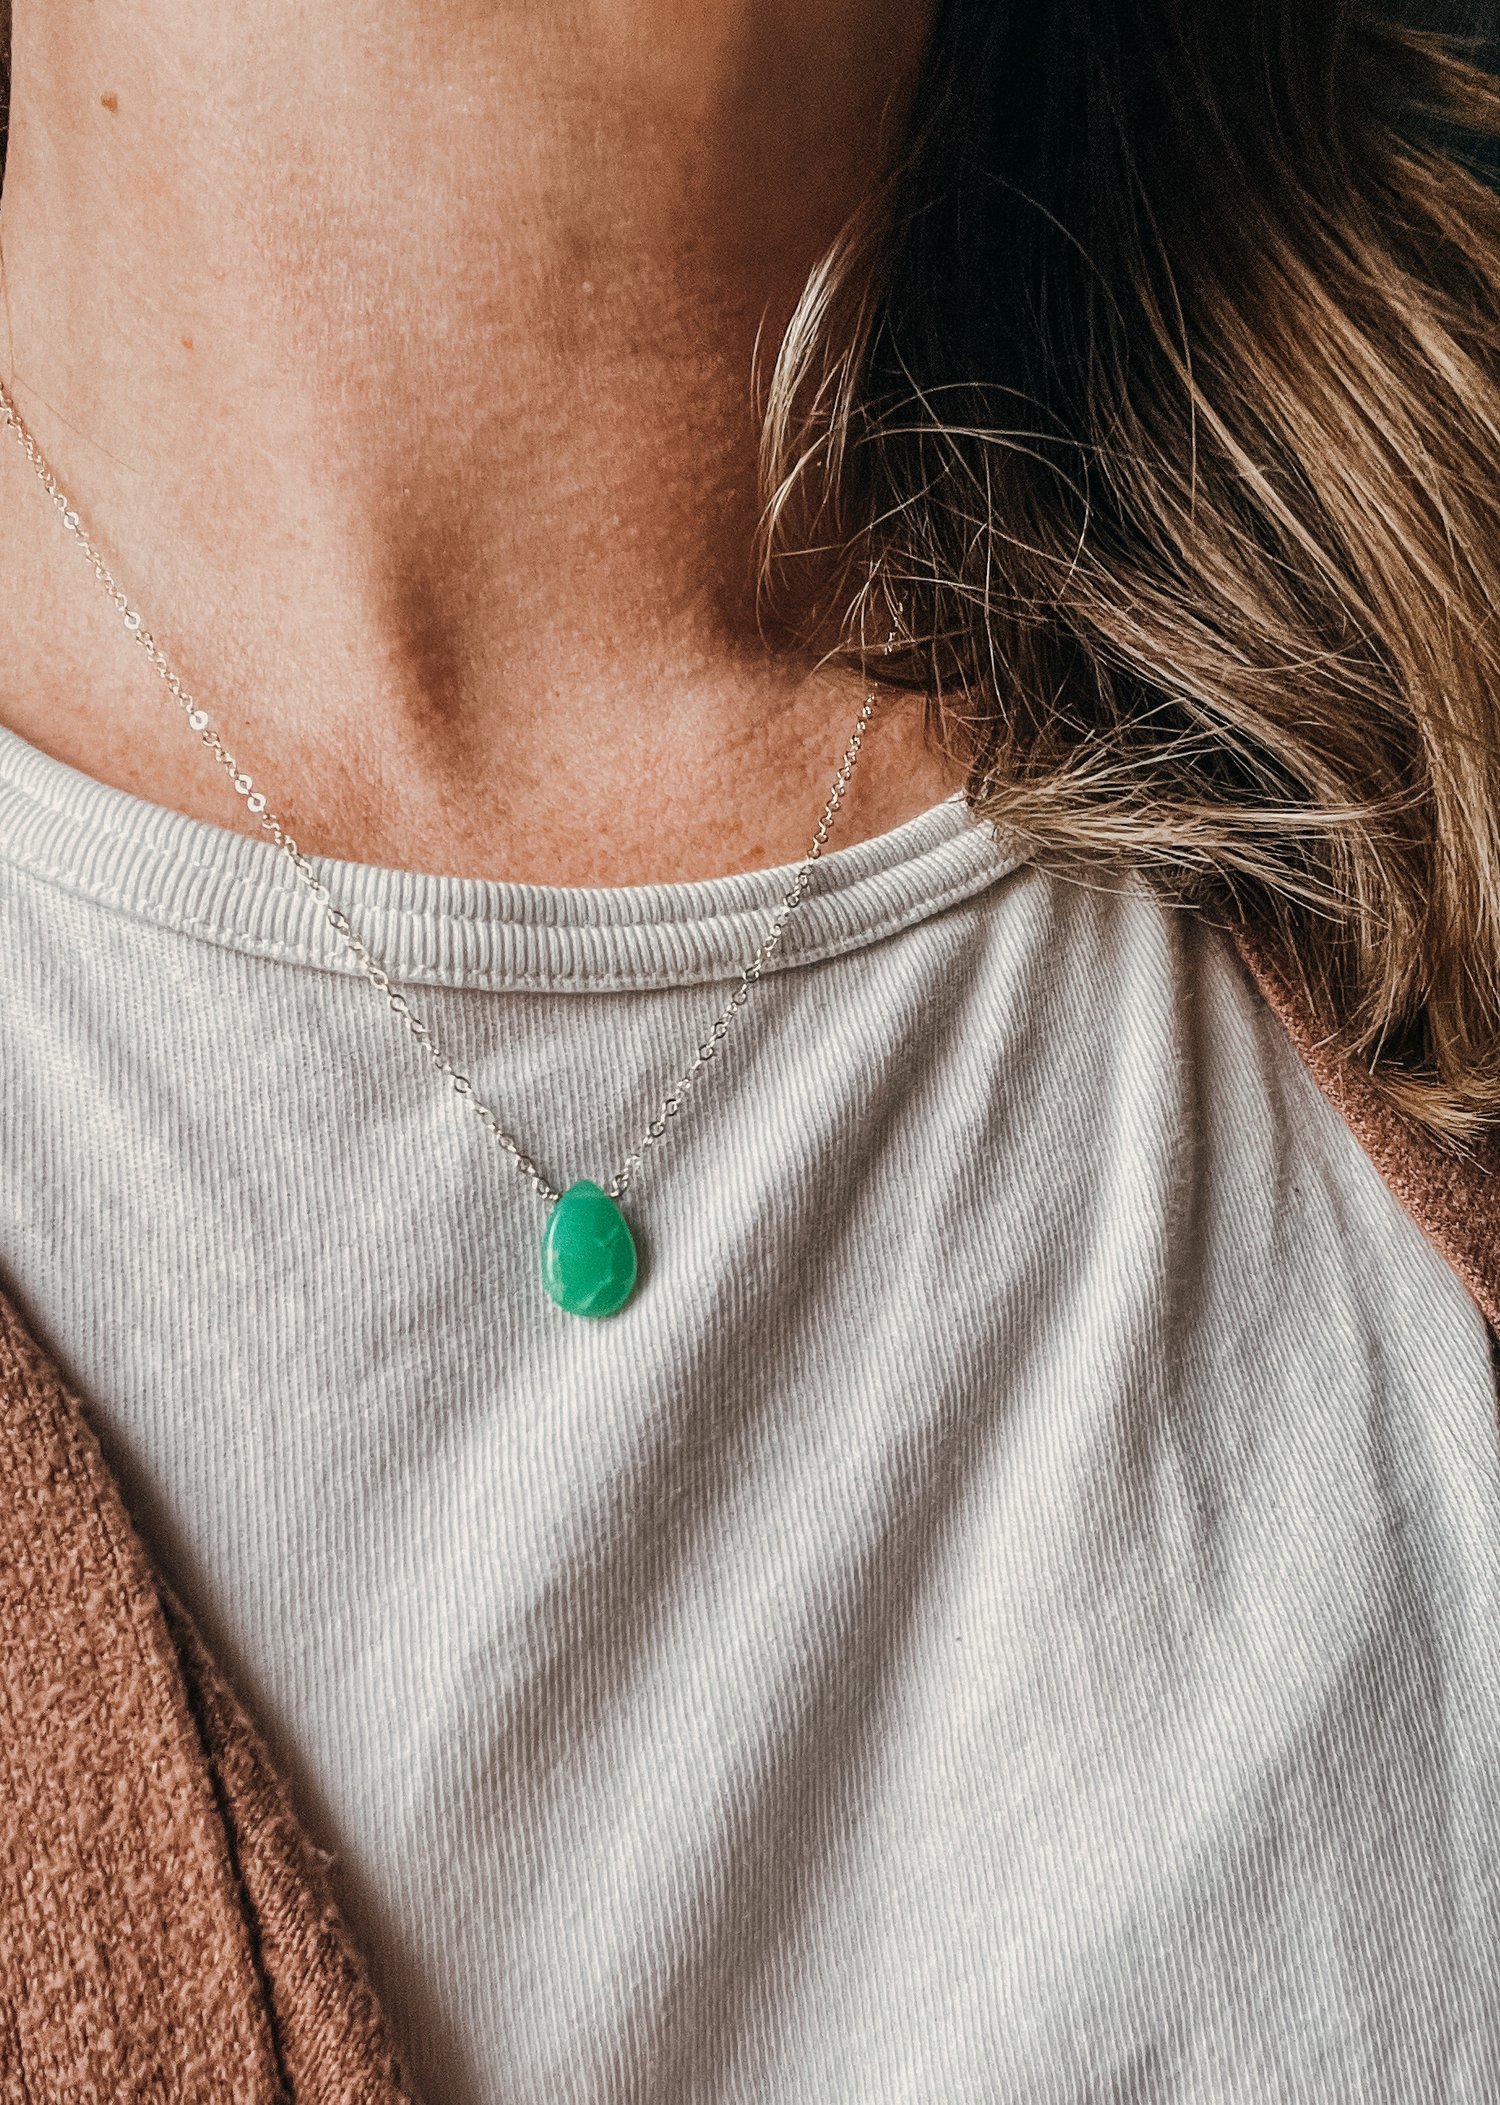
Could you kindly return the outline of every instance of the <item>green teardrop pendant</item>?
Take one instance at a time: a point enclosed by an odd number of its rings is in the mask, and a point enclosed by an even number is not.
[[[542,1279],[548,1293],[563,1309],[580,1316],[604,1317],[617,1311],[631,1295],[637,1277],[637,1253],[632,1233],[617,1203],[595,1182],[580,1179],[563,1192],[552,1207],[541,1247]]]

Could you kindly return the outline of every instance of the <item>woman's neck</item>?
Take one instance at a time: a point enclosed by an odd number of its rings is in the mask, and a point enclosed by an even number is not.
[[[900,0],[712,0],[686,10],[659,0],[350,1],[210,10],[179,0],[83,10],[16,0],[12,128],[1,215],[9,383],[43,446],[171,657],[310,846],[331,854],[564,883],[697,875],[802,853],[860,696],[844,675],[811,681],[758,642],[748,580],[757,498],[750,379],[758,332],[773,349],[810,266],[878,170],[919,57],[922,10]],[[14,447],[0,470],[5,662],[0,719],[79,767],[162,802],[231,824],[234,808],[64,541]],[[877,830],[954,786],[903,710],[876,722],[839,838]]]

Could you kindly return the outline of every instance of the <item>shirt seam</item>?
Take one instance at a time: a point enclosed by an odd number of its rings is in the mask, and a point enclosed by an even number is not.
[[[70,874],[10,846],[4,859],[20,878],[101,907],[139,925],[166,930],[226,951],[357,980],[361,972],[336,954],[319,959],[301,945],[273,937],[227,932],[221,922],[170,908],[146,907],[118,885],[79,882]],[[645,992],[716,983],[736,978],[747,959],[733,963],[715,961],[689,973],[665,977],[657,971],[637,975],[554,969],[542,974],[490,969],[467,975],[430,962],[391,971],[393,980],[455,991],[558,991]],[[942,889],[848,935],[769,961],[768,973],[831,961],[921,924],[985,890],[1024,865],[1020,858],[1008,860],[997,844],[992,865],[971,868]],[[418,924],[427,917],[406,907],[374,908],[376,916]],[[442,922],[456,928],[485,929],[483,917],[444,913]],[[670,928],[672,924],[646,921],[602,928],[604,934]],[[359,933],[359,915],[351,911],[351,923]],[[214,865],[191,865],[212,874]]]

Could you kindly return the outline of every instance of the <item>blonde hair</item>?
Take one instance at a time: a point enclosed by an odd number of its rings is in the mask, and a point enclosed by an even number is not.
[[[1178,902],[1255,924],[1335,1040],[1392,1103],[1445,1143],[1465,1149],[1500,1113],[1500,206],[1470,153],[1500,133],[1500,94],[1454,47],[1346,0],[1043,0],[945,0],[906,143],[889,184],[812,277],[771,376],[764,424],[762,585],[768,612],[836,627],[850,658],[898,619],[897,677],[929,693],[929,734],[964,759],[971,805],[1027,839],[1037,858],[1088,880],[1129,869]]]
[[[772,372],[763,426],[761,583],[766,611],[825,637],[831,621],[850,659],[896,623],[900,649],[883,671],[928,694],[928,733],[965,761],[969,798],[1059,871],[1094,881],[1128,869],[1182,904],[1252,922],[1339,1049],[1367,1068],[1381,1096],[1446,1144],[1470,1146],[1500,1115],[1500,202],[1471,155],[1500,137],[1500,92],[1452,45],[1353,0],[939,0],[927,63],[892,177],[809,280]],[[0,153],[9,84],[0,67]]]

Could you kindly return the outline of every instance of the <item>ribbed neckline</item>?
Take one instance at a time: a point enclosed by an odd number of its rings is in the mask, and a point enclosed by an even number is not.
[[[629,990],[694,984],[735,976],[755,950],[798,864],[692,881],[609,887],[565,887],[412,872],[315,856],[315,869],[358,934],[394,977],[411,984],[549,990]],[[123,914],[241,952],[320,969],[354,970],[275,843],[178,813],[92,779],[0,726],[0,856],[31,875]],[[959,790],[919,815],[871,839],[823,853],[771,970],[839,956],[886,938],[986,889],[1019,865],[1023,856],[990,822],[974,818]]]

